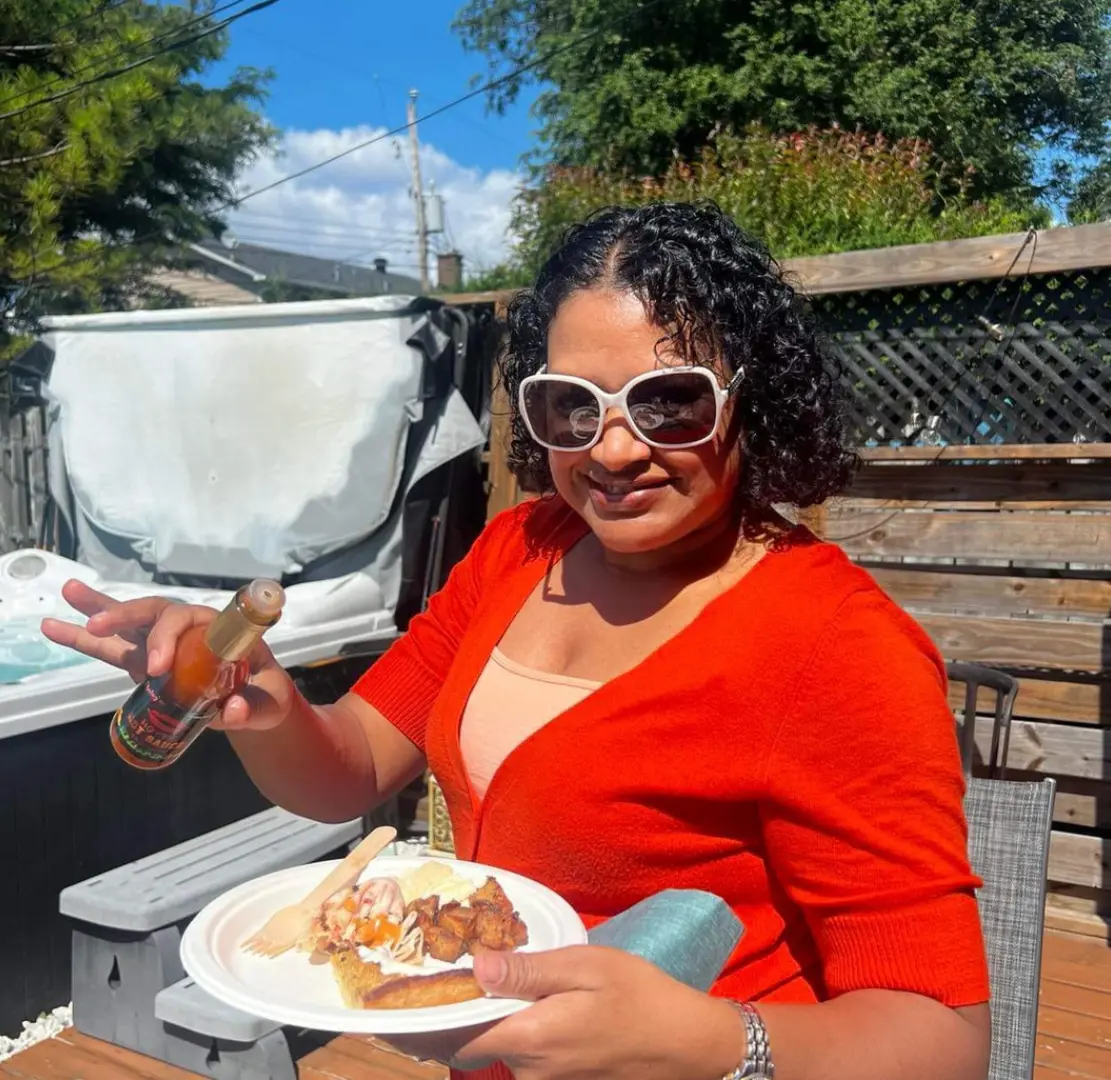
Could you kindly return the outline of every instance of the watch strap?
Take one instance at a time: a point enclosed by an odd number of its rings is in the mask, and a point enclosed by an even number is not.
[[[767,1030],[756,1008],[750,1004],[730,1001],[740,1014],[745,1028],[746,1047],[744,1060],[731,1072],[721,1080],[774,1080],[774,1065],[772,1061]]]

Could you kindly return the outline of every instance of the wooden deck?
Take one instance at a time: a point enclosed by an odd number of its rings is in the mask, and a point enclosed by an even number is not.
[[[1097,940],[1050,930],[1046,935],[1035,1080],[1111,1080],[1111,948]],[[194,1075],[70,1031],[39,1044],[0,1064],[0,1080],[195,1080]],[[446,1070],[434,1065],[423,1065],[373,1046],[365,1039],[343,1036],[301,1058],[298,1064],[299,1080],[441,1080]]]
[[[1035,1080],[1063,1080],[1067,1077],[1111,1080],[1111,948],[1096,939],[1049,931],[1043,952],[1043,972],[1040,1002]]]

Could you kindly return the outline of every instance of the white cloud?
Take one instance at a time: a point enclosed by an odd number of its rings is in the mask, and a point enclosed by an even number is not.
[[[416,276],[415,210],[410,195],[409,145],[406,138],[390,138],[377,142],[319,170],[250,199],[228,215],[228,224],[239,239],[342,261],[370,262],[375,257],[385,257],[397,272]],[[458,163],[427,142],[421,146],[422,182],[443,196],[448,234],[433,239],[433,248],[454,245],[463,253],[468,273],[504,260],[512,243],[508,233],[511,200],[522,179],[518,173],[501,168],[484,172]],[[382,134],[383,129],[362,126],[343,130],[286,131],[275,151],[254,162],[240,178],[239,193],[250,192]],[[430,254],[429,271],[435,282],[435,256]]]

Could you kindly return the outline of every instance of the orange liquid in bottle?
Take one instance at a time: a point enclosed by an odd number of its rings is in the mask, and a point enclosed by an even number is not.
[[[239,591],[231,603],[208,627],[191,627],[178,641],[171,671],[142,681],[110,722],[110,740],[118,756],[131,766],[145,770],[163,769],[176,761],[218,714],[223,702],[249,679],[249,661],[246,657],[268,627],[277,622],[285,596],[278,583],[259,579]]]

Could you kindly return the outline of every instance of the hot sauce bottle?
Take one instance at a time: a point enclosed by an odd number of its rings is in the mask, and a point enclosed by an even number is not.
[[[191,627],[178,639],[172,668],[165,674],[148,678],[138,685],[110,722],[110,738],[115,751],[125,762],[142,770],[164,769],[178,759],[210,722],[216,718],[223,702],[249,679],[249,654],[267,630],[279,620],[286,594],[276,581],[257,579],[240,588],[226,608],[206,627]]]

